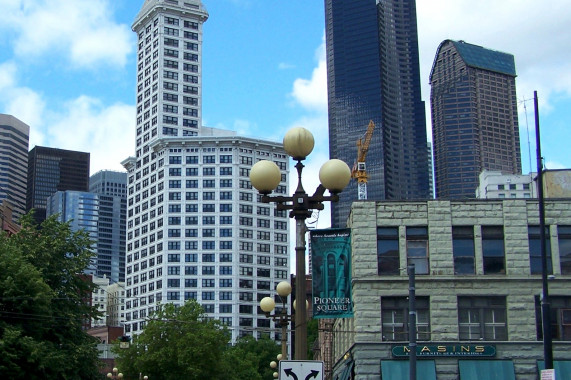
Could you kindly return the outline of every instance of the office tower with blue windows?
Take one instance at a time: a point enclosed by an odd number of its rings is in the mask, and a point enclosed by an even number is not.
[[[18,218],[24,214],[26,205],[26,183],[28,162],[29,126],[11,115],[4,114],[0,114],[0,134],[2,137],[0,140],[0,202],[8,201],[11,205],[13,221],[17,221]]]
[[[426,159],[426,148],[427,142],[424,103],[421,98],[415,0],[410,0],[325,0],[326,39],[328,78],[329,134],[330,157],[342,159],[352,167],[357,157],[356,140],[364,134],[371,119],[376,126],[366,161],[368,177],[368,200],[383,200],[424,199],[430,197],[429,165]],[[341,195],[340,203],[332,205],[332,226],[343,227],[348,216],[351,203],[357,199],[357,184],[353,181]]]
[[[69,190],[87,192],[89,187],[90,154],[88,153],[39,146],[35,146],[28,154],[27,192],[26,199],[26,211],[34,210],[34,217],[36,222],[40,223],[44,221],[46,217],[46,211],[47,199],[56,192]]]
[[[288,195],[287,175],[289,171],[289,160],[280,143],[237,136],[234,132],[204,127],[201,120],[202,92],[202,50],[203,24],[209,16],[203,4],[196,0],[146,0],[134,23],[132,29],[138,36],[136,155],[121,162],[128,171],[125,331],[130,335],[139,333],[159,305],[168,302],[180,305],[191,299],[196,299],[210,317],[219,319],[229,327],[234,342],[239,336],[268,334],[275,339],[280,339],[280,330],[257,309],[260,298],[273,295],[276,283],[289,278],[289,219],[286,211],[277,211],[276,206],[261,203],[249,180],[250,167],[261,159],[273,160],[279,167],[283,176],[276,192]]]
[[[475,198],[481,170],[499,171],[505,174],[521,174],[521,157],[515,81],[516,75],[514,55],[489,49],[462,41],[444,40],[438,48],[430,75],[436,197],[440,199],[456,199]]]
[[[126,238],[127,194],[127,173],[107,170],[103,170],[93,174],[90,178],[90,192],[98,195],[99,204],[97,230],[97,276],[101,276],[106,275],[113,283],[125,281],[125,260]]]

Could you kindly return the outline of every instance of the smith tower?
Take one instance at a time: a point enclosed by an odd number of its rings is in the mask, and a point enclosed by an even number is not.
[[[125,332],[130,335],[141,331],[159,303],[173,303],[179,305],[190,299],[198,300],[207,314],[229,326],[233,342],[240,336],[268,333],[272,338],[279,339],[280,330],[258,310],[258,300],[270,294],[278,282],[289,278],[289,219],[287,213],[258,201],[258,195],[248,179],[251,166],[262,159],[275,161],[283,175],[277,193],[288,194],[287,179],[289,160],[280,143],[238,136],[234,132],[205,127],[201,121],[202,86],[202,27],[209,16],[200,0],[146,0],[133,25],[138,37],[137,105],[136,155],[121,162],[128,171],[127,198],[127,242],[125,270]]]

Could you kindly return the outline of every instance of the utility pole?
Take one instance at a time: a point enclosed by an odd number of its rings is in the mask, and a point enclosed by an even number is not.
[[[538,106],[537,91],[534,91],[535,126],[536,138],[537,166],[537,173],[538,201],[539,210],[540,232],[542,275],[542,290],[541,303],[543,335],[545,369],[553,369],[553,353],[552,344],[551,323],[550,308],[548,290],[548,273],[546,248],[545,225],[544,192],[543,194],[543,166],[541,152]]]
[[[415,292],[415,264],[411,264],[406,268],[408,269],[409,283],[409,316],[408,320],[409,326],[409,370],[410,380],[416,380],[417,365],[416,364],[417,354],[416,331],[416,322],[417,318]]]

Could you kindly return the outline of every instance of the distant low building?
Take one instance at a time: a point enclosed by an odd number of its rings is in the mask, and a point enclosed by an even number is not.
[[[14,234],[18,232],[22,227],[14,222],[13,221],[13,207],[11,203],[5,200],[0,203],[0,217],[1,229],[9,234]]]
[[[95,277],[95,276],[91,279],[96,286],[92,293],[92,305],[97,307],[98,312],[101,313],[101,317],[97,319],[92,318],[91,323],[91,327],[100,327],[108,325],[107,320],[108,298],[108,294],[107,289],[109,285],[109,280],[106,276],[102,277]]]
[[[544,193],[545,197],[550,198],[567,198],[571,197],[571,169],[562,169],[560,170],[548,170],[544,171],[543,181],[544,185]]]
[[[483,170],[479,176],[479,184],[476,190],[476,198],[481,199],[523,198],[537,198],[537,188],[535,180],[536,173],[530,173],[526,175],[518,174],[505,174],[500,171],[495,171]]]
[[[125,291],[124,282],[110,284],[107,288],[107,294],[108,298],[107,303],[107,326],[119,326],[123,327],[125,320]]]
[[[483,170],[479,176],[479,185],[476,190],[476,198],[483,199],[524,198],[537,198],[538,194],[536,178],[538,173],[533,172],[525,175],[519,174],[506,174],[499,171],[495,171]],[[543,175],[543,190],[544,198],[571,198],[571,169],[560,169],[558,170],[544,170]]]

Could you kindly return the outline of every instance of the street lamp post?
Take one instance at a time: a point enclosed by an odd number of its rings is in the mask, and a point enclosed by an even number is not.
[[[112,379],[123,379],[123,375],[121,372],[120,374],[118,370],[116,367],[111,370],[113,371],[106,374],[107,378]]]
[[[290,283],[286,281],[282,281],[277,285],[276,290],[282,301],[282,309],[280,313],[271,314],[275,307],[275,300],[271,297],[264,297],[260,302],[260,307],[265,314],[267,318],[272,319],[275,323],[281,327],[281,353],[283,358],[287,359],[287,326],[294,316],[294,314],[288,314],[286,304],[287,298],[291,293],[292,289]]]
[[[281,174],[277,165],[273,161],[264,160],[257,162],[252,168],[250,174],[250,180],[252,184],[262,195],[262,203],[276,203],[278,210],[290,210],[289,216],[296,220],[296,290],[295,294],[296,300],[306,300],[305,261],[306,242],[305,237],[306,227],[305,220],[311,216],[313,210],[323,210],[325,201],[336,202],[340,199],[338,194],[348,185],[351,175],[351,171],[345,162],[335,159],[328,160],[321,168],[319,172],[320,184],[313,195],[308,195],[303,188],[302,181],[303,160],[310,154],[314,146],[314,139],[312,133],[303,128],[297,127],[289,130],[284,137],[283,142],[284,150],[297,162],[298,184],[293,196],[273,196],[269,195],[278,185],[281,180]],[[305,302],[298,302],[298,309],[295,314],[295,360],[303,360],[307,359],[307,308]],[[331,195],[324,196],[325,190],[329,190]]]

